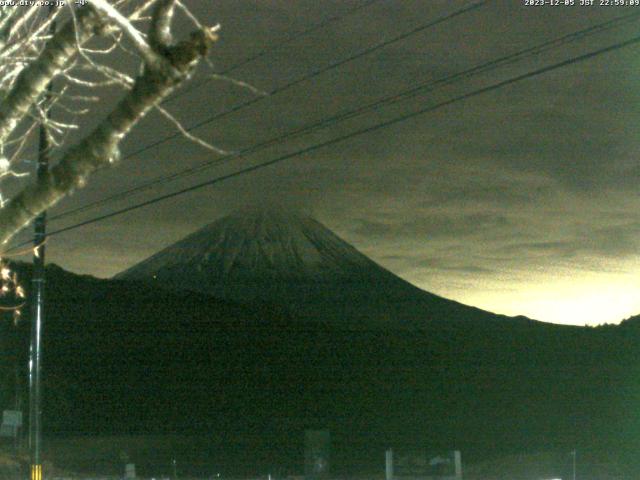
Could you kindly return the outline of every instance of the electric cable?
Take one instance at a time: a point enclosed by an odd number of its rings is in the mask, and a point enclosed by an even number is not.
[[[466,79],[541,53],[587,36],[610,29],[640,18],[640,12],[619,17],[542,43],[475,66],[460,72],[432,81],[426,82],[359,107],[333,115],[329,117],[255,144],[240,151],[217,159],[207,161],[195,166],[184,169],[169,175],[163,175],[142,184],[76,208],[62,212],[49,219],[53,221],[94,208],[148,189],[152,187],[170,182],[228,162],[236,158],[252,154],[269,146],[276,145],[288,140],[363,114],[379,107],[405,100],[421,93],[427,93],[437,88],[452,84],[459,80]]]
[[[473,97],[497,90],[506,86],[584,61],[588,60],[600,55],[622,49],[640,42],[640,35],[630,39],[574,57],[522,74],[492,84],[432,105],[427,106],[419,110],[407,113],[383,122],[370,126],[277,157],[273,159],[204,181],[170,193],[161,195],[145,201],[50,232],[47,236],[53,236],[91,224],[100,222],[113,217],[203,188],[242,175],[306,154],[337,144],[349,139],[376,131],[414,118]],[[17,248],[25,244],[20,244],[8,250]]]

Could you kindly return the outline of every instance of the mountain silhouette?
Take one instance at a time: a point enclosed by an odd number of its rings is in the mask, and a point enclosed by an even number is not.
[[[381,474],[385,448],[423,448],[433,451],[461,450],[467,463],[508,455],[551,450],[561,455],[577,448],[583,461],[624,462],[634,468],[640,437],[639,397],[640,387],[640,324],[635,317],[618,326],[591,328],[555,325],[496,315],[421,291],[373,262],[307,215],[242,211],[213,223],[120,275],[118,279],[100,279],[76,275],[54,266],[47,267],[47,311],[43,337],[45,365],[43,419],[48,435],[63,437],[69,435],[173,434],[196,435],[203,440],[196,447],[185,443],[178,454],[194,476],[221,470],[231,476],[253,476],[278,468],[293,475],[301,471],[303,430],[325,428],[332,432],[332,470],[338,474]],[[15,366],[27,367],[29,322],[14,323],[8,318],[0,324],[0,401],[5,409],[15,404]],[[131,457],[146,477],[162,475],[163,445],[145,444],[144,452]],[[16,264],[16,269],[31,298],[30,265]],[[97,464],[84,450],[78,454],[77,464]],[[122,470],[118,455],[107,461],[115,473]],[[26,372],[22,373],[22,398],[26,398]]]
[[[393,326],[420,327],[434,321],[492,321],[531,322],[524,317],[509,318],[464,305],[417,288],[374,262],[313,218],[296,212],[261,209],[246,209],[219,219],[119,274],[114,278],[155,282],[162,287],[196,291],[224,299],[245,303],[264,303],[282,306],[297,317],[352,327]]]

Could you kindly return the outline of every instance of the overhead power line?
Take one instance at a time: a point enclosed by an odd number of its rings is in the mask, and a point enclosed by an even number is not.
[[[344,111],[331,116],[260,142],[235,153],[216,159],[206,161],[196,166],[186,168],[168,175],[163,175],[142,184],[70,210],[65,211],[49,219],[53,221],[122,199],[155,186],[173,181],[257,152],[271,146],[280,144],[288,140],[366,113],[381,107],[406,100],[419,94],[424,94],[439,88],[513,63],[529,57],[586,37],[640,19],[640,12],[618,17],[608,21],[579,30],[499,58],[477,65],[466,70],[415,86],[382,98],[351,110]]]
[[[268,54],[302,37],[310,34],[325,27],[330,24],[343,19],[348,16],[368,7],[382,0],[367,0],[361,4],[345,12],[328,18],[317,24],[303,31],[290,36],[281,42],[261,51],[254,55],[224,70],[223,74],[227,74],[232,72],[267,55]]]
[[[344,12],[329,17],[314,25],[302,31],[290,35],[283,40],[274,44],[243,60],[217,73],[217,75],[225,76],[244,66],[254,62],[285,46],[301,38],[324,28],[333,23],[339,22],[347,17],[381,1],[382,0],[367,0],[362,3]],[[207,79],[198,83],[182,89],[162,103],[167,104],[184,95],[210,82],[212,79]]]
[[[321,68],[314,70],[303,76],[274,89],[265,96],[261,96],[255,97],[248,101],[237,104],[215,115],[193,125],[185,130],[192,131],[200,127],[225,117],[231,114],[270,98],[304,82],[319,76],[329,71],[373,53],[388,46],[401,41],[435,26],[441,24],[466,13],[479,8],[492,0],[483,0],[471,4],[427,23],[414,28],[406,32],[389,39],[376,44],[350,56]],[[168,141],[182,136],[182,132],[176,132],[157,141],[146,145],[124,156],[123,159],[128,159],[152,148]]]
[[[255,165],[249,166],[231,173],[219,176],[170,193],[166,194],[102,215],[50,232],[48,236],[53,236],[91,224],[99,222],[147,206],[172,198],[246,174],[275,164],[337,144],[349,139],[376,131],[391,126],[476,96],[491,92],[512,84],[591,59],[597,56],[624,48],[640,42],[640,35],[630,39],[543,67],[454,97],[448,100],[411,112],[399,116],[392,119],[327,140]],[[21,244],[13,248],[18,248]]]
[[[190,132],[234,112],[263,100],[328,71],[372,53],[380,49],[410,37],[427,29],[455,18],[463,14],[474,10],[490,2],[492,0],[483,0],[468,5],[448,14],[414,28],[390,39],[367,48],[345,59],[333,63],[320,69],[314,70],[306,75],[275,89],[267,97],[257,97],[247,102],[239,104],[220,113],[214,115],[185,129]],[[183,136],[181,132],[177,132],[144,146],[124,156],[123,161],[159,145]],[[77,209],[72,212],[63,212],[50,220],[61,218],[77,212]],[[247,154],[246,149],[240,152],[229,154],[234,158]],[[227,161],[230,155],[226,155],[218,161]],[[82,211],[86,207],[80,207]]]

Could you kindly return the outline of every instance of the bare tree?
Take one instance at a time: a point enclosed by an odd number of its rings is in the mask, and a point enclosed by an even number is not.
[[[55,163],[46,179],[32,182],[9,200],[0,197],[0,243],[5,243],[36,216],[85,183],[92,172],[119,159],[119,145],[134,126],[151,109],[156,108],[180,128],[179,124],[168,111],[159,106],[160,102],[191,76],[199,62],[205,57],[215,40],[218,27],[203,26],[179,0],[88,0],[87,5],[77,9],[71,1],[47,15],[47,9],[40,4],[31,6],[0,6],[0,180],[20,174],[21,154],[32,139],[37,124],[46,123],[50,143],[53,147]],[[97,124],[89,133],[78,141],[69,142],[69,132],[78,128],[77,115],[93,115],[104,107],[100,102],[102,89],[122,88],[121,100]],[[181,14],[193,24],[192,32],[179,38],[173,32],[175,14]],[[111,54],[114,50],[135,58],[128,70],[113,65]],[[45,113],[51,107],[63,112],[52,120]],[[56,83],[56,94],[44,95],[51,81]],[[55,20],[60,26],[51,34],[49,24]]]

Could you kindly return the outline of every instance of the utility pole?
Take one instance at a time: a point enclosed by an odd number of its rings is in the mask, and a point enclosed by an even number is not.
[[[32,286],[31,331],[29,367],[29,427],[30,471],[30,480],[42,480],[41,437],[42,398],[41,383],[41,365],[42,355],[41,346],[44,315],[45,258],[46,223],[46,210],[36,217],[34,225],[34,251],[32,281]],[[50,118],[50,107],[52,88],[51,82],[47,87],[43,99],[44,118],[39,129],[39,142],[37,172],[37,181],[43,181],[49,175],[49,164],[50,144],[47,130],[46,119]],[[53,14],[55,7],[52,1],[49,11],[49,15]],[[51,33],[55,33],[55,21],[50,26]]]
[[[573,480],[576,480],[576,460],[577,452],[575,449],[571,452],[573,463],[573,477],[572,475]]]
[[[45,257],[46,221],[46,211],[36,217],[35,222],[34,251],[32,281],[31,335],[30,346],[29,373],[29,444],[31,463],[31,480],[42,480],[41,443],[41,367],[42,353],[41,349],[42,333],[42,326],[44,319]],[[46,126],[40,125],[39,152],[37,174],[38,181],[48,173],[48,153],[49,143],[47,139]]]

